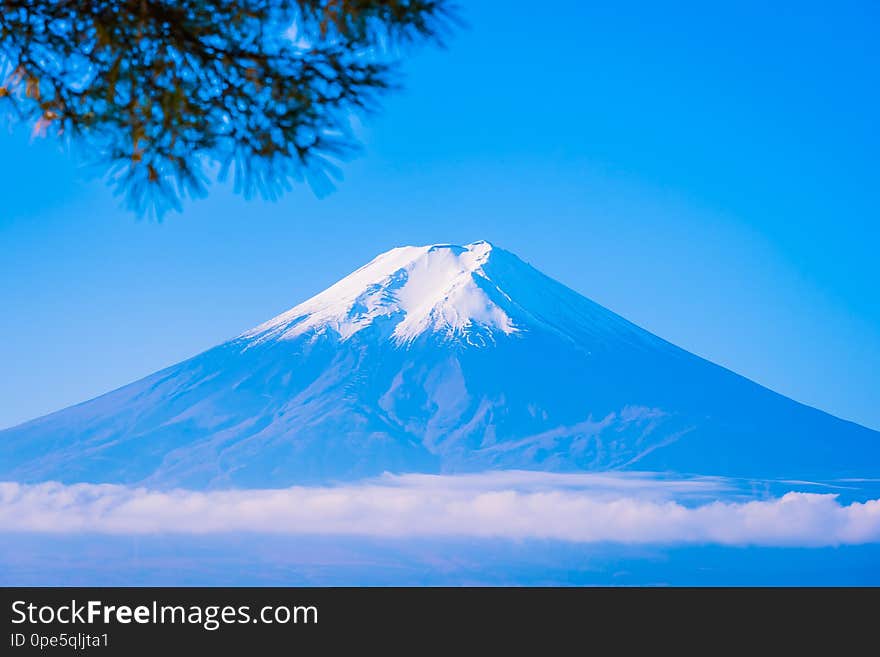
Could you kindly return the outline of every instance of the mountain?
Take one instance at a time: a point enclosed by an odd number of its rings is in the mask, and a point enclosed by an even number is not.
[[[792,401],[656,337],[537,271],[514,255],[483,241],[464,246],[444,245],[393,248],[309,300],[217,347],[100,397],[0,432],[0,479],[31,482],[44,480],[135,483],[164,487],[270,487],[358,478],[386,472],[457,472],[504,468],[564,471],[631,469],[761,478],[875,477],[880,467],[880,434]]]

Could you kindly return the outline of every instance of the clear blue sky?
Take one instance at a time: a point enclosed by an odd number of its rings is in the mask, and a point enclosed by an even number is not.
[[[221,188],[160,224],[136,220],[110,194],[50,141],[30,142],[26,132],[0,135],[0,426],[7,426],[107,391],[210,347],[310,296],[380,252],[396,245],[488,239],[519,254],[545,272],[659,335],[800,401],[880,429],[880,213],[877,206],[880,187],[880,6],[875,2],[757,2],[715,3],[595,2],[551,0],[538,4],[462,0],[467,26],[444,50],[423,50],[406,65],[406,87],[361,129],[366,152],[346,167],[339,191],[320,200],[301,187],[278,202],[246,201]]]

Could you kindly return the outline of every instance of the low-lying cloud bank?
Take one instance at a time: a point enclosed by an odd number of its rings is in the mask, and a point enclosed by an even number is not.
[[[95,533],[123,534],[252,532],[290,534],[329,534],[380,537],[439,537],[530,538],[585,542],[794,546],[822,546],[880,542],[880,499],[841,505],[836,495],[792,492],[778,498],[744,501],[719,500],[724,483],[710,479],[666,480],[614,475],[561,475],[537,473],[493,473],[484,475],[441,476],[411,475],[329,487],[296,487],[278,490],[191,491],[187,490],[159,491],[113,485],[43,483],[35,485],[0,483],[0,532]]]

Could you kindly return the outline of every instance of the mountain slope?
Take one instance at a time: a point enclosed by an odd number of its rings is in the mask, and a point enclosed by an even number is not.
[[[880,434],[792,401],[661,340],[549,278],[502,249],[481,241],[467,246],[439,245],[393,249],[304,303],[216,348],[93,400],[0,432],[0,479],[144,483],[160,486],[214,487],[225,486],[267,487],[369,476],[386,471],[467,471],[494,468],[548,469],[562,471],[620,468],[756,477],[814,477],[876,476],[880,462]]]

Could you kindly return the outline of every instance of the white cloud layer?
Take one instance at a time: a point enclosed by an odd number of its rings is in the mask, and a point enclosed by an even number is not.
[[[191,491],[187,490],[159,491],[113,485],[43,483],[35,485],[0,483],[0,532],[97,533],[118,534],[252,532],[292,534],[329,534],[380,537],[457,537],[532,538],[584,542],[610,541],[623,543],[818,546],[880,542],[880,498],[842,506],[836,495],[792,492],[774,499],[719,501],[725,483],[709,478],[674,480],[628,475],[566,475],[501,471],[482,475],[435,476],[427,475],[390,476],[354,484],[325,487],[298,487],[276,490]]]

